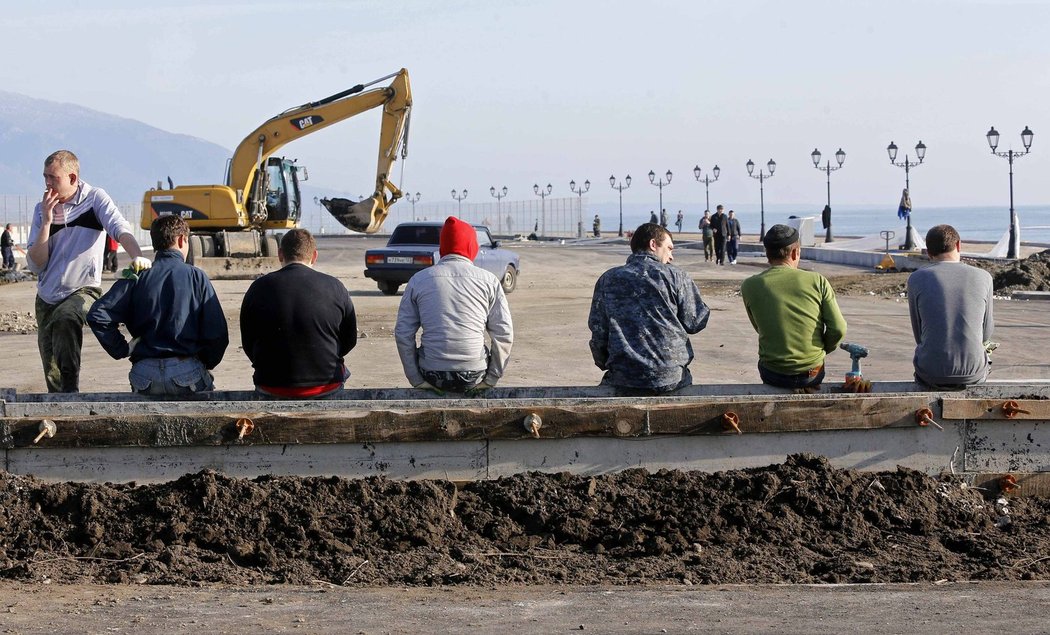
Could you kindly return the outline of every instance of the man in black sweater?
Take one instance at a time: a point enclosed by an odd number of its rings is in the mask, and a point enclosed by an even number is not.
[[[313,270],[317,257],[316,240],[306,229],[292,229],[283,236],[278,253],[283,267],[254,281],[244,296],[240,316],[242,346],[254,369],[253,380],[258,391],[271,396],[300,399],[319,397],[339,391],[350,374],[343,359],[357,343],[356,314],[348,291],[337,278]]]

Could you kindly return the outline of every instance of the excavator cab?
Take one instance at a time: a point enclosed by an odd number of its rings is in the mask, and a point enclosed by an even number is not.
[[[295,161],[284,158],[272,157],[267,160],[265,171],[265,198],[266,220],[263,224],[264,229],[283,229],[297,226],[301,217],[302,205],[299,183],[308,179],[307,168],[297,165]]]

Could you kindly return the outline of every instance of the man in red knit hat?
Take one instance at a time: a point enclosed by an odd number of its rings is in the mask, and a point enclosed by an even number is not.
[[[399,355],[407,378],[413,387],[439,391],[465,392],[482,390],[494,386],[506,370],[513,341],[513,326],[505,295],[497,276],[472,264],[479,250],[475,227],[457,218],[449,217],[442,228],[439,246],[441,258],[438,263],[415,274],[406,285],[400,305],[394,333]],[[486,332],[491,345],[485,346]],[[418,345],[416,335],[422,329]]]

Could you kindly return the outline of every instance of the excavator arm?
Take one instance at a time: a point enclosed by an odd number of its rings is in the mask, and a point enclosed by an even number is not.
[[[390,180],[391,169],[406,133],[412,100],[407,70],[402,69],[396,73],[354,87],[321,100],[292,108],[264,123],[251,133],[238,145],[230,165],[227,185],[236,191],[239,201],[248,194],[250,206],[247,211],[253,223],[261,223],[266,217],[264,184],[261,176],[267,159],[287,143],[374,108],[383,107],[374,195],[359,202],[342,199],[322,200],[326,208],[343,226],[355,231],[373,233],[379,230],[388,213],[389,206],[401,197],[401,192]],[[392,82],[387,87],[365,90],[370,86],[392,78]]]

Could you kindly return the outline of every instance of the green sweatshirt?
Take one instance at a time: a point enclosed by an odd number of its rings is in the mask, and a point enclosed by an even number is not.
[[[837,304],[834,291],[827,279],[818,273],[799,270],[785,265],[778,265],[748,279],[742,284],[741,293],[749,319],[759,336],[759,361],[766,368],[784,374],[799,374],[820,366],[826,354],[834,350],[845,337],[846,324]]]

